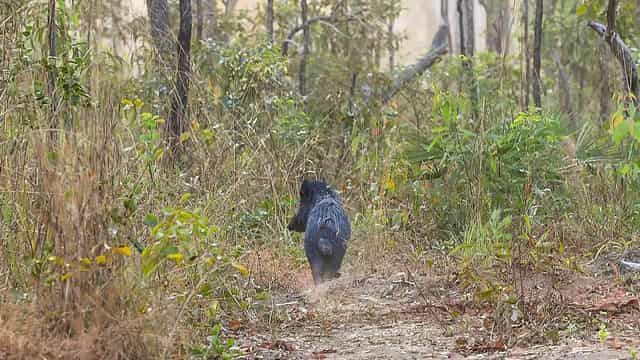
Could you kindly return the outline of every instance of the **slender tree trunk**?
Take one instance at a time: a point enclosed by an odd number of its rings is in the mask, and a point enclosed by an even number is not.
[[[168,7],[167,0],[147,0],[147,6],[148,16],[150,23],[150,29],[151,35],[157,54],[156,60],[157,60],[160,66],[160,70],[164,71],[164,75],[167,76],[169,71],[171,68],[173,63],[171,54],[173,53],[173,42],[171,37]]]
[[[609,69],[606,44],[602,43],[599,47],[598,56],[601,75],[600,80],[600,120],[601,126],[604,125],[609,117],[610,111],[610,103],[612,94],[611,93],[609,83],[610,83],[609,76]]]
[[[525,111],[528,109],[529,105],[530,83],[530,61],[529,54],[530,56],[529,39],[529,32],[528,28],[529,22],[529,0],[524,0],[523,3],[523,20],[522,18],[524,29],[523,40],[524,60],[525,66],[524,70],[523,97],[522,104]]]
[[[177,48],[178,68],[175,81],[176,87],[172,98],[171,109],[168,120],[166,124],[166,135],[169,139],[173,150],[176,151],[180,145],[180,136],[186,128],[186,109],[188,101],[190,69],[190,55],[192,31],[192,23],[191,0],[180,0],[179,4],[180,10],[180,24],[179,28]]]
[[[587,71],[586,71],[585,67],[580,65],[578,68],[578,109],[583,109],[584,107],[584,92],[586,79],[586,75]]]
[[[588,26],[601,35],[608,44],[612,52],[618,61],[621,67],[623,75],[622,90],[625,95],[625,99],[635,107],[639,107],[640,103],[640,88],[638,71],[632,55],[631,50],[622,39],[615,31],[615,20],[617,5],[617,0],[609,0],[607,14],[607,26],[601,24],[593,21],[588,22]]]
[[[449,0],[441,0],[441,16],[445,25],[446,25],[448,30],[447,31],[448,52],[449,54],[453,54],[453,44],[450,27],[449,24]]]
[[[223,0],[223,3],[225,7],[225,14],[228,15],[234,10],[238,2],[238,0]]]
[[[562,112],[566,114],[572,115],[573,113],[571,102],[571,96],[570,81],[568,75],[565,70],[561,60],[560,55],[557,49],[553,49],[551,53],[551,57],[555,64],[557,68],[558,72],[558,81],[560,96],[560,107]]]
[[[203,38],[204,18],[202,0],[196,0],[196,39],[199,43]]]
[[[474,120],[478,118],[478,100],[477,85],[475,77],[473,73],[473,58],[475,50],[474,17],[474,8],[473,4],[474,0],[458,0],[458,9],[460,29],[461,50],[461,54],[465,56],[462,64],[466,73],[465,82],[468,88],[469,98],[471,102],[472,116]]]
[[[465,47],[465,27],[463,7],[463,2],[466,0],[458,0],[457,4],[458,22],[459,36],[460,52],[463,56],[466,52]]]
[[[533,96],[535,107],[542,108],[541,97],[541,48],[543,32],[542,26],[543,14],[543,0],[536,0],[536,11],[535,24],[534,43],[533,66]]]
[[[305,96],[306,92],[306,68],[309,51],[310,41],[310,31],[308,22],[307,5],[307,0],[300,0],[301,19],[303,26],[303,50],[301,56],[299,74],[299,91],[301,96]]]
[[[120,32],[120,21],[118,15],[118,11],[115,7],[113,2],[109,2],[109,12],[111,19],[111,27],[112,33],[111,37],[112,43],[112,50],[115,57],[119,57],[118,48],[118,40]]]
[[[267,0],[266,15],[266,23],[267,39],[270,44],[273,44],[274,40],[274,5],[273,0]]]
[[[464,52],[463,54],[469,57],[473,57],[475,52],[475,40],[474,17],[474,0],[463,0],[463,12],[464,16],[463,23],[465,36],[464,37],[465,42],[464,45]]]
[[[509,3],[510,0],[479,0],[480,4],[484,7],[486,14],[486,30],[487,48],[500,56],[506,55],[506,37],[509,31],[510,17],[511,17]]]
[[[389,66],[390,71],[393,71],[395,67],[395,53],[396,49],[395,45],[394,26],[395,19],[391,18],[390,17],[388,24],[387,34],[388,38]]]
[[[49,61],[53,62],[50,66],[47,77],[48,83],[48,93],[50,101],[50,114],[49,125],[51,129],[50,136],[51,145],[55,144],[57,137],[56,129],[58,127],[56,115],[56,71],[54,66],[55,64],[57,54],[56,47],[56,34],[57,30],[56,19],[56,0],[49,0],[48,5],[48,35]]]
[[[205,25],[203,31],[203,36],[206,40],[206,38],[215,38],[217,27],[217,10],[218,12],[217,4],[218,0],[205,0],[204,7],[205,7],[204,18],[204,23]]]

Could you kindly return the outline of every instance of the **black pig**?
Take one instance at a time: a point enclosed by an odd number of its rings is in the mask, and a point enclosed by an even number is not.
[[[300,208],[287,227],[290,231],[305,232],[304,243],[305,253],[310,264],[315,285],[330,279],[338,277],[343,258],[346,252],[347,244],[351,234],[351,229],[349,220],[337,193],[333,190],[323,181],[312,181],[304,180],[300,189]]]

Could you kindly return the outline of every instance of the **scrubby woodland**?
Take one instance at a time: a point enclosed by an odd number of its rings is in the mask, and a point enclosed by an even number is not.
[[[404,6],[402,0],[264,0],[255,11],[239,11],[234,0],[146,0],[146,16],[127,17],[125,1],[0,0],[0,359],[193,359],[270,358],[395,359],[452,358],[637,359],[640,348],[640,94],[637,65],[640,58],[640,0],[540,0],[442,1],[442,25],[415,64],[400,65],[398,54],[405,37],[395,26]],[[301,180],[324,179],[339,192],[351,221],[352,235],[340,278],[314,287],[300,235],[286,229],[296,211]],[[474,45],[474,14],[478,5],[487,13],[486,52]],[[133,37],[125,54],[117,44]]]

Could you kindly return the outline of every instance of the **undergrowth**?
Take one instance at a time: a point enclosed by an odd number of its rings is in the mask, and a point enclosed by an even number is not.
[[[350,88],[351,73],[357,74],[362,84],[372,87],[390,81],[389,75],[364,51],[343,56],[349,44],[322,31],[316,40],[319,48],[338,48],[327,60],[337,67],[334,73],[318,66],[310,70],[316,93],[304,99],[291,90],[297,61],[282,56],[279,46],[240,36],[234,41],[213,38],[194,45],[189,129],[179,137],[186,150],[176,162],[169,159],[162,131],[166,108],[150,48],[145,44],[131,61],[85,43],[73,18],[75,9],[62,7],[57,15],[66,36],[59,38],[57,58],[46,57],[45,20],[42,3],[28,2],[12,17],[2,21],[3,71],[0,80],[0,276],[0,351],[34,356],[116,358],[154,358],[162,355],[230,358],[238,353],[229,332],[244,327],[271,328],[284,316],[268,304],[272,297],[311,286],[300,238],[286,230],[287,219],[294,213],[296,188],[303,177],[327,179],[341,193],[354,225],[354,245],[347,261],[373,272],[384,263],[407,262],[419,272],[433,267],[435,255],[457,271],[460,286],[471,289],[480,303],[522,305],[522,278],[535,271],[583,271],[581,258],[594,259],[604,246],[620,252],[635,245],[640,214],[638,196],[638,114],[619,109],[604,128],[594,126],[586,114],[581,128],[555,109],[519,109],[518,60],[483,54],[476,59],[481,112],[475,119],[467,94],[451,81],[462,72],[462,60],[451,56],[403,91],[403,95],[386,105]],[[46,91],[46,72],[56,73],[56,92],[52,98]],[[373,47],[389,39],[368,38],[366,32],[355,32]],[[396,15],[371,11],[372,18]],[[55,341],[64,344],[58,350],[45,344]],[[238,25],[228,18],[222,26]]]

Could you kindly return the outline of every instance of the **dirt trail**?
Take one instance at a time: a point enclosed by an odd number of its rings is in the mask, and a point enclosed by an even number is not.
[[[285,359],[524,359],[632,359],[629,350],[638,344],[631,344],[637,332],[630,334],[628,341],[600,344],[594,339],[563,339],[555,346],[535,346],[525,339],[518,341],[506,351],[496,351],[503,346],[495,329],[487,329],[482,326],[483,316],[476,313],[463,314],[454,320],[451,314],[457,305],[449,299],[460,299],[461,295],[446,287],[446,280],[426,277],[416,279],[402,272],[388,277],[348,275],[314,289],[276,300],[276,306],[284,311],[289,318],[274,337],[253,337],[251,344],[245,343],[242,347],[249,353],[246,358]],[[477,338],[483,338],[479,345]]]

